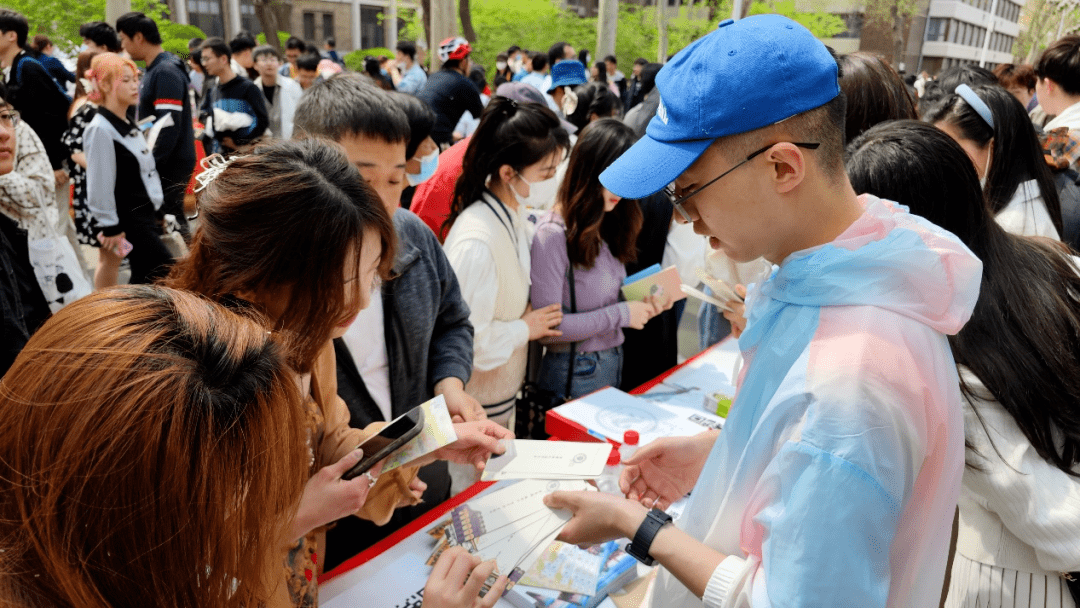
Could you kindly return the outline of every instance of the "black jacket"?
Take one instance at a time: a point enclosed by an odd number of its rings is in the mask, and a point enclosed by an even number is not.
[[[445,378],[456,377],[466,383],[471,376],[473,355],[473,329],[469,319],[469,309],[462,297],[456,276],[433,232],[410,211],[399,208],[392,217],[398,238],[398,250],[393,267],[394,277],[382,287],[384,319],[383,326],[389,366],[392,416],[396,417],[434,397],[434,384]],[[450,482],[445,461],[422,468],[419,477],[429,485],[422,504],[397,510],[389,523],[380,527],[354,517],[342,519],[328,534],[325,569],[330,569],[404,525],[449,497]],[[337,358],[338,393],[350,409],[350,425],[359,429],[384,418],[381,411],[370,395],[344,342],[339,339],[334,341]]]
[[[14,58],[7,83],[9,102],[40,138],[54,170],[61,169],[69,154],[68,148],[62,142],[63,133],[68,129],[67,112],[71,101],[42,65],[23,50]]]

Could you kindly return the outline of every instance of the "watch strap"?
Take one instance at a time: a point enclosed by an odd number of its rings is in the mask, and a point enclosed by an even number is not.
[[[632,541],[626,547],[626,552],[648,566],[655,565],[655,560],[648,554],[656,535],[663,526],[672,522],[672,517],[662,510],[653,508],[648,513],[636,532]]]

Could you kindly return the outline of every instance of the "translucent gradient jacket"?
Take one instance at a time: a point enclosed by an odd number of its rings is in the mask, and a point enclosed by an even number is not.
[[[692,494],[691,503],[676,525],[728,557],[715,571],[703,599],[707,606],[858,607],[931,607],[939,602],[964,462],[964,430],[957,372],[945,335],[957,333],[970,316],[978,295],[982,263],[954,236],[892,203],[863,195],[864,214],[832,243],[791,254],[768,279],[751,290],[747,329],[738,342],[745,360],[736,401]],[[663,570],[653,588],[652,606],[701,606],[702,602]]]

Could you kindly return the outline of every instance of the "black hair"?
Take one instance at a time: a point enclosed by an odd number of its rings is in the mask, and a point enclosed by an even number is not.
[[[287,40],[285,46],[286,50],[300,50],[302,54],[307,48],[307,44],[301,39],[295,36],[290,36]]]
[[[228,43],[233,54],[235,54],[249,49],[253,49],[258,45],[255,39],[247,32],[240,32]]]
[[[496,179],[500,166],[508,165],[518,172],[560,150],[565,153],[569,148],[569,136],[559,119],[548,107],[532,103],[520,103],[507,98],[496,96],[488,104],[465,152],[462,165],[462,173],[455,184],[450,213],[442,227],[443,232],[447,232],[464,209],[479,199],[486,189],[489,178]]]
[[[314,71],[318,71],[318,66],[321,59],[318,54],[310,52],[305,52],[297,58],[296,65],[297,70]]]
[[[601,239],[607,243],[612,255],[624,264],[637,261],[637,238],[643,222],[642,211],[635,201],[622,201],[610,212],[604,212],[605,201],[599,175],[632,146],[636,138],[634,130],[617,119],[603,118],[583,128],[571,155],[565,177],[556,196],[566,225],[567,251],[570,262],[582,268],[592,268],[601,249]]]
[[[488,86],[487,85],[485,70],[483,66],[478,64],[473,64],[468,75],[468,78],[480,93]]]
[[[956,363],[967,367],[1009,413],[1040,456],[1069,475],[1078,476],[1072,469],[1080,460],[1080,325],[1080,276],[1066,253],[1053,244],[1006,233],[993,219],[985,200],[974,168],[965,151],[944,132],[918,121],[897,121],[874,127],[848,145],[846,167],[855,190],[896,201],[957,236],[984,263],[979,296],[972,316],[957,335],[948,337]],[[986,398],[961,378],[961,392],[973,401]]]
[[[416,96],[397,91],[387,92],[406,115],[410,134],[406,147],[405,159],[409,160],[413,158],[422,142],[429,137],[436,121],[436,117],[433,111],[427,103]]]
[[[648,60],[642,57],[639,57],[635,59],[634,64],[637,65],[641,65],[643,66],[649,63]]]
[[[603,62],[610,62],[613,64],[618,65],[617,58],[613,55],[609,55],[605,57],[604,56]]]
[[[532,72],[539,72],[543,71],[548,64],[548,60],[547,56],[541,53],[537,53],[533,55],[531,60]]]
[[[220,57],[224,56],[231,59],[232,53],[230,46],[221,37],[212,37],[205,40],[200,47],[200,52],[205,49],[209,49],[216,57]]]
[[[565,47],[569,46],[569,42],[561,41],[553,44],[549,49],[547,54],[548,64],[552,66],[565,58]]]
[[[641,84],[640,95],[644,96],[651,92],[655,87],[655,77],[663,66],[664,65],[657,63],[646,63],[643,67],[640,73]]]
[[[187,47],[190,53],[194,53],[194,51],[198,50],[201,45],[204,41],[204,38],[199,37],[195,37],[188,40]]]
[[[517,45],[511,45],[507,50],[506,52],[507,56],[512,55],[517,52],[521,50],[521,47]]]
[[[410,60],[415,61],[417,50],[416,43],[409,41],[399,41],[396,46],[396,50],[401,52],[404,54],[409,56]]]
[[[964,139],[970,140],[982,150],[992,143],[990,162],[987,171],[985,191],[991,213],[998,214],[1009,204],[1020,185],[1028,180],[1035,179],[1050,217],[1059,234],[1063,233],[1060,201],[1051,171],[1043,159],[1042,145],[1025,109],[1015,97],[996,84],[972,87],[974,92],[989,108],[995,124],[993,128],[965,101],[956,92],[946,96],[924,117],[927,122],[933,124],[943,122],[954,127]]]
[[[997,84],[997,77],[990,71],[981,67],[970,65],[961,65],[948,68],[940,73],[936,80],[928,81],[924,87],[924,92],[919,101],[918,109],[920,115],[926,115],[939,102],[946,96],[954,92],[956,87],[960,84],[967,84],[973,88],[980,85],[988,85]]]
[[[129,38],[133,39],[136,33],[141,33],[147,43],[155,45],[161,44],[162,40],[156,22],[151,18],[141,12],[134,11],[126,13],[117,19],[116,30],[123,33]]]
[[[254,48],[252,52],[252,59],[257,61],[261,57],[265,55],[269,55],[274,57],[281,61],[282,57],[281,53],[276,49],[269,45],[261,45]]]
[[[838,79],[841,90],[845,93],[847,104],[845,133],[848,140],[852,139],[876,124],[890,120],[917,118],[916,107],[905,85],[890,64],[878,56],[870,53],[859,52],[840,56],[838,62],[842,76]]]
[[[1080,35],[1068,35],[1054,42],[1043,52],[1035,66],[1034,71],[1038,78],[1049,78],[1056,83],[1069,95],[1080,95]]]
[[[387,93],[368,81],[360,74],[348,73],[338,75],[314,85],[304,92],[297,106],[294,120],[296,130],[310,136],[321,136],[336,140],[353,135],[375,138],[390,143],[407,142],[411,139],[409,121],[405,112]]]
[[[121,44],[117,33],[115,29],[107,23],[100,21],[92,21],[81,25],[79,31],[80,36],[91,41],[95,44],[108,50],[108,51],[117,53],[121,52]]]
[[[336,39],[333,37],[328,37],[325,42],[326,45],[332,48],[336,48]]]
[[[593,67],[597,68],[597,78],[596,82],[604,83],[606,84],[608,82],[607,77],[606,64],[602,61],[595,63]]]
[[[29,29],[29,23],[26,17],[20,13],[9,9],[0,9],[0,32],[4,33],[12,31],[16,31],[16,39],[17,45],[21,48],[26,48]]]
[[[578,56],[578,61],[584,65],[589,65],[590,52],[584,48],[579,51]]]
[[[608,85],[598,81],[579,86],[574,90],[577,97],[577,106],[574,112],[567,116],[566,120],[581,129],[588,125],[593,114],[602,119],[613,116],[617,110],[621,109],[621,101],[610,89]]]

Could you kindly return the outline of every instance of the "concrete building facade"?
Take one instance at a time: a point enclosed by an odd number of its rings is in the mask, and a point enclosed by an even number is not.
[[[999,64],[1013,62],[1012,50],[1020,29],[1019,21],[1024,0],[919,0],[915,14],[906,25],[904,51],[899,58],[896,54],[891,30],[866,24],[863,1],[855,0],[830,0],[823,7],[819,0],[799,0],[796,8],[801,11],[824,11],[840,16],[847,26],[846,31],[823,41],[840,53],[867,51],[879,54],[907,73],[917,73],[923,70],[935,74],[948,67],[967,64],[980,65],[991,69]]]

